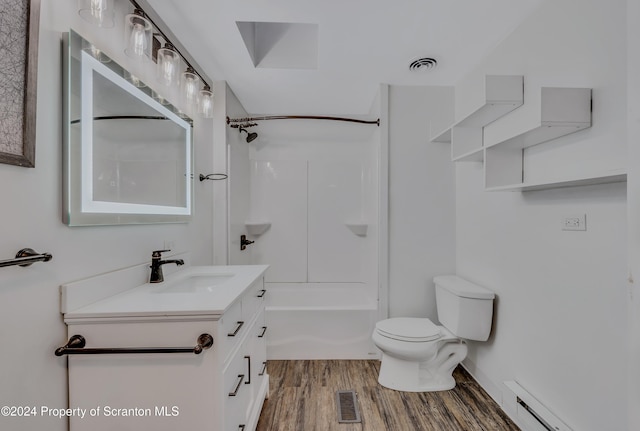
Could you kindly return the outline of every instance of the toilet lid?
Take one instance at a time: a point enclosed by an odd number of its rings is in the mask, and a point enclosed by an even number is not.
[[[440,338],[440,328],[426,318],[393,318],[380,321],[376,323],[376,330],[382,335],[397,340],[415,342],[420,342],[431,341]]]

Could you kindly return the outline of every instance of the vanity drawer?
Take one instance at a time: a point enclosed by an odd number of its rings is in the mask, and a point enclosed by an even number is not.
[[[240,425],[246,423],[246,409],[251,396],[250,389],[250,362],[245,356],[241,348],[233,357],[224,372],[223,381],[223,392],[225,419],[224,431],[236,431],[240,429]]]
[[[255,338],[254,339],[252,349],[252,375],[256,377],[256,382],[261,381],[267,373],[266,366],[267,359],[266,350],[266,342],[268,334],[268,328],[265,322],[265,313],[263,309],[258,316],[253,334]]]
[[[267,293],[264,288],[263,277],[258,280],[256,280],[243,297],[243,317],[248,321],[252,320],[256,313],[257,313],[264,307],[265,299]]]
[[[238,300],[225,312],[220,320],[221,328],[220,336],[222,339],[220,344],[224,350],[224,357],[227,358],[233,351],[238,343],[243,337],[246,332],[248,323],[244,318],[242,314],[242,301]]]

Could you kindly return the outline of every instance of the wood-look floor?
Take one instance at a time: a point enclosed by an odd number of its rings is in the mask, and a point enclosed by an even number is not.
[[[256,431],[505,431],[519,431],[518,427],[506,416],[498,406],[463,368],[458,367],[454,373],[457,384],[452,391],[421,393],[399,392],[382,387],[377,382],[380,361],[370,360],[353,361],[340,360],[268,361],[268,371],[270,378],[270,394],[264,405]],[[337,417],[336,394],[337,390],[356,390],[362,422],[355,424],[339,424]]]

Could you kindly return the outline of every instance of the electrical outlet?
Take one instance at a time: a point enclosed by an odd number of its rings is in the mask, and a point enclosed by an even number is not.
[[[586,231],[586,214],[581,214],[579,215],[566,216],[562,218],[561,229],[565,231]]]

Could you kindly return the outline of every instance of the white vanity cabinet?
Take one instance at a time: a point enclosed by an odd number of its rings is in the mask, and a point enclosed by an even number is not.
[[[69,337],[79,333],[86,341],[85,349],[160,348],[195,347],[201,333],[213,336],[213,346],[199,353],[113,353],[81,354],[77,352],[68,355],[69,379],[69,408],[78,410],[79,415],[70,417],[70,431],[153,430],[199,429],[206,431],[249,431],[255,429],[264,400],[268,394],[268,375],[266,371],[266,327],[264,321],[264,289],[263,276],[266,266],[244,266],[252,271],[252,277],[244,277],[245,287],[237,286],[236,298],[228,292],[223,304],[214,305],[203,296],[194,294],[202,283],[190,281],[192,304],[184,305],[188,295],[173,287],[170,279],[166,288],[161,284],[148,287],[147,297],[125,292],[64,314]],[[144,299],[148,302],[135,307],[129,303]]]

